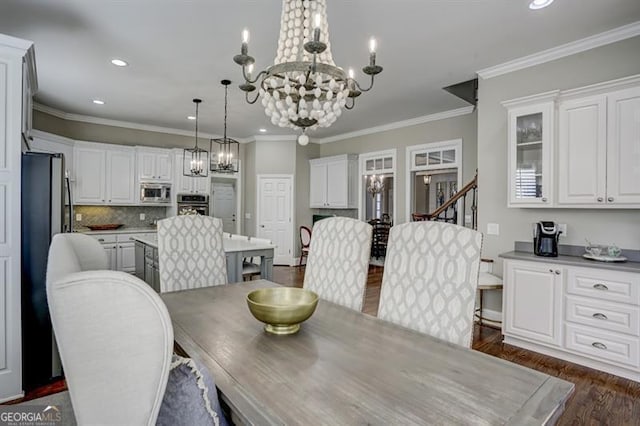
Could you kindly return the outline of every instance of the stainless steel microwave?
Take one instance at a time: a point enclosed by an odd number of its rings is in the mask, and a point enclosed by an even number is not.
[[[171,202],[171,184],[161,183],[140,183],[140,199],[141,203],[167,203],[167,204]]]

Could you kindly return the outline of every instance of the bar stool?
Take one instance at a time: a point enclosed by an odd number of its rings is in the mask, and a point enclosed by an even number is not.
[[[481,263],[477,289],[479,293],[479,297],[478,306],[475,310],[475,319],[479,325],[494,325],[492,324],[485,324],[484,322],[486,319],[483,314],[483,301],[484,291],[491,290],[503,290],[503,279],[497,276],[492,273],[493,259],[486,259],[482,258]],[[488,320],[493,323],[502,324],[502,321],[496,320]]]

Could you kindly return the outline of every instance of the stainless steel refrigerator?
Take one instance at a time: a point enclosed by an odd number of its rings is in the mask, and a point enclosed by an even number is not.
[[[52,237],[60,232],[72,232],[73,211],[70,185],[65,169],[65,160],[63,154],[55,154],[28,152],[22,155],[21,217],[22,221],[22,325],[23,389],[28,390],[51,381],[62,374],[60,362],[51,323],[46,293],[46,274],[49,248]]]

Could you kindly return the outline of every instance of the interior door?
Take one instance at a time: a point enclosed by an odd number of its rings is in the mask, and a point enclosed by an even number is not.
[[[234,183],[230,182],[214,182],[212,186],[212,216],[222,219],[223,225],[223,232],[236,233],[236,195]]]
[[[291,265],[293,262],[292,251],[292,237],[293,233],[292,224],[292,177],[278,177],[258,176],[258,189],[257,236],[261,238],[269,239],[277,246],[274,255],[274,264],[285,265]]]

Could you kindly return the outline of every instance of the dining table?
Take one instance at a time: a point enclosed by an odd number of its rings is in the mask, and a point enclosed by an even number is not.
[[[173,324],[175,341],[191,357],[206,367],[214,377],[221,399],[228,406],[236,423],[255,425],[536,425],[555,424],[574,389],[573,383],[495,357],[441,340],[320,299],[315,312],[294,335],[268,334],[248,310],[246,297],[254,289],[279,286],[267,280],[245,282],[162,294]]]

